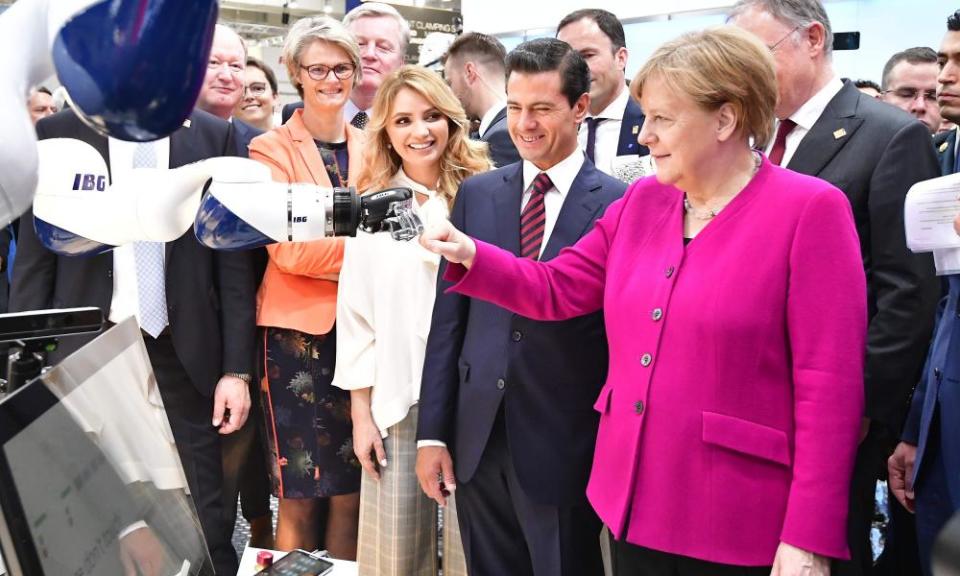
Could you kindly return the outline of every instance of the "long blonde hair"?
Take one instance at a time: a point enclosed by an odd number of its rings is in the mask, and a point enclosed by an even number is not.
[[[409,65],[402,67],[390,75],[378,89],[373,106],[370,121],[366,128],[368,137],[365,149],[363,168],[357,182],[357,188],[363,192],[384,189],[403,163],[397,152],[390,147],[390,141],[385,126],[391,114],[392,104],[400,91],[408,88],[418,93],[447,118],[449,129],[449,139],[441,160],[441,169],[437,192],[451,208],[457,189],[465,178],[492,168],[486,144],[469,139],[469,124],[462,105],[447,85],[436,73],[422,67]]]

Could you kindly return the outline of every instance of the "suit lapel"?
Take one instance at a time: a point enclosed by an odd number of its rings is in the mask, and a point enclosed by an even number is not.
[[[946,134],[944,139],[937,151],[942,175],[951,175],[954,171],[954,163],[956,155],[956,145],[957,129],[953,129]]]
[[[803,139],[790,161],[787,168],[803,174],[816,176],[846,144],[863,123],[863,118],[856,114],[860,92],[848,81],[828,104],[822,115]]]
[[[601,208],[602,203],[595,193],[601,186],[595,166],[586,158],[565,199],[550,237],[541,257],[543,261],[549,260],[555,257],[561,249],[574,244],[584,233],[593,220],[594,215]]]
[[[190,119],[184,123],[182,127],[172,134],[169,139],[169,160],[167,168],[174,169],[194,161],[199,157],[197,152],[194,147],[195,138],[190,137],[189,131],[198,129],[193,126],[196,121],[192,115]],[[165,254],[167,263],[169,264],[174,247],[178,241],[174,241],[165,243]],[[189,235],[193,231],[188,231]]]
[[[493,202],[497,236],[500,241],[500,246],[516,255],[520,254],[520,208],[524,190],[523,181],[522,161],[504,170],[504,187],[490,195]]]
[[[617,154],[618,156],[631,155],[643,156],[649,154],[649,150],[645,146],[641,146],[638,142],[638,137],[645,118],[640,106],[635,103],[632,99],[628,98],[622,121]]]

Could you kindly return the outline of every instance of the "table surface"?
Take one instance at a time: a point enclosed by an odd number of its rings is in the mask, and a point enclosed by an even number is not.
[[[244,550],[243,554],[240,560],[237,576],[253,576],[256,572],[256,561],[257,553],[264,549],[247,546]],[[336,565],[330,576],[357,576],[358,572],[357,564],[353,562],[327,558]],[[274,563],[287,553],[285,552],[270,550],[274,555]]]

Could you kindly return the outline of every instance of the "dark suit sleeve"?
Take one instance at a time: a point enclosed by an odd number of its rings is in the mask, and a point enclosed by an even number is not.
[[[10,292],[8,308],[10,312],[47,309],[52,306],[53,291],[55,286],[57,264],[56,255],[45,248],[40,242],[34,229],[32,208],[21,216],[20,220],[16,259]],[[38,140],[49,137],[45,129],[48,122],[42,121],[37,124]]]
[[[901,435],[901,440],[916,446],[919,441],[921,420],[926,393],[928,373],[926,363],[929,363],[934,346],[930,346],[922,375],[916,388],[914,391],[908,414]],[[935,324],[935,330],[942,320],[944,311],[947,305],[949,296],[945,296],[940,302],[937,312],[937,316]]]
[[[440,440],[450,445],[453,440],[453,423],[460,378],[458,364],[469,314],[469,298],[456,293],[445,293],[452,283],[443,280],[445,265],[438,275],[437,292],[427,344],[420,392],[417,440]],[[465,230],[465,217],[467,209],[467,195],[461,186],[452,211],[451,222],[460,230]]]
[[[223,358],[222,372],[253,374],[255,353],[254,348],[256,324],[255,305],[256,283],[252,251],[214,251],[213,257],[221,305],[221,322]],[[232,123],[219,156],[234,156],[238,154],[236,141],[237,133]]]
[[[905,194],[914,183],[939,176],[939,169],[929,133],[921,123],[913,122],[906,125],[890,140],[871,177],[868,205],[870,223],[868,279],[876,301],[876,312],[870,322],[868,330],[866,369],[866,417],[884,422],[894,431],[900,428],[907,398],[920,373],[930,339],[940,288],[929,254],[914,254],[907,250],[903,222]]]

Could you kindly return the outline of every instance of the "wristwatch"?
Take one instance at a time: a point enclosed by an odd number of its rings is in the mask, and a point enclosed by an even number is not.
[[[230,372],[226,372],[223,376],[228,376],[240,379],[241,380],[248,384],[253,380],[250,374],[244,373]]]

